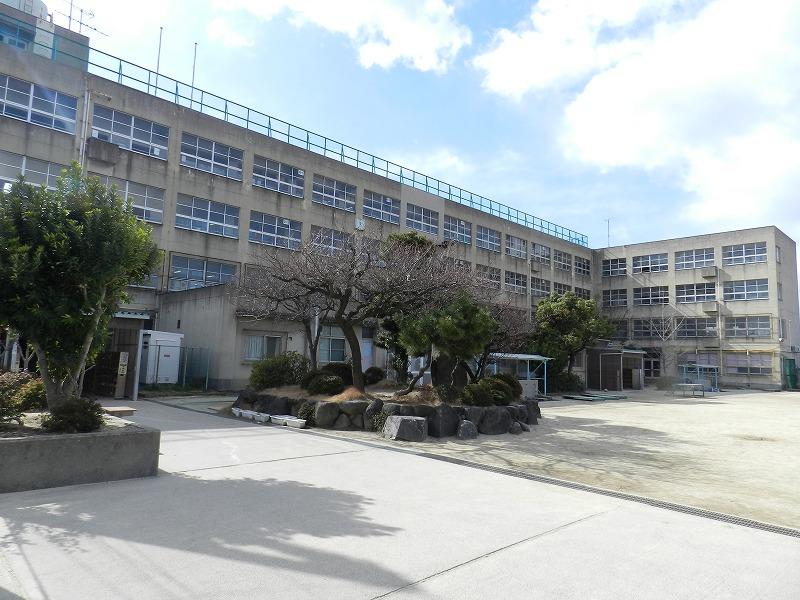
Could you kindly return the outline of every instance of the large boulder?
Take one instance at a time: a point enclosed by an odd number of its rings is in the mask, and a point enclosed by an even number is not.
[[[480,422],[485,412],[485,408],[480,406],[464,406],[465,413],[465,418],[470,421],[477,426]]]
[[[514,421],[511,425],[509,429],[509,433],[514,434],[521,434],[523,430],[522,429],[521,425],[518,421]]]
[[[516,412],[516,420],[522,423],[528,423],[529,418],[527,409],[524,404],[512,404]]]
[[[325,428],[329,428],[333,426],[339,416],[340,412],[338,403],[330,402],[319,402],[315,409],[314,419],[317,427]]]
[[[362,414],[356,414],[358,415],[351,416],[350,419],[352,427],[360,430],[364,429],[365,420]],[[371,426],[371,419],[370,421],[370,428]]]
[[[427,418],[435,415],[436,407],[429,405],[420,404],[413,406],[414,410],[414,416],[423,417]]]
[[[358,415],[363,415],[370,403],[364,400],[352,400],[350,401],[340,402],[340,411],[351,417]]]
[[[267,409],[265,412],[276,415],[284,415],[288,414],[290,410],[289,403],[289,399],[285,397],[269,396],[267,399]]]
[[[428,421],[423,417],[418,417],[394,415],[387,417],[383,432],[383,436],[388,439],[420,442],[426,440],[428,425]]]
[[[400,411],[403,405],[396,403],[384,403],[382,408],[383,412],[390,416],[393,415],[400,414]]]
[[[364,418],[372,418],[382,410],[384,405],[383,401],[379,399],[375,399],[370,403],[364,412]]]
[[[457,438],[459,439],[468,440],[477,438],[478,434],[478,430],[476,426],[472,421],[466,420],[462,420],[459,424],[457,432]]]
[[[340,413],[333,425],[333,429],[337,430],[341,430],[348,429],[351,425],[351,421],[349,417],[344,413]]]
[[[486,407],[483,417],[478,425],[478,429],[481,434],[491,435],[495,435],[507,433],[511,427],[512,421],[511,416],[506,407],[500,406],[494,406],[490,407]]]
[[[541,412],[539,406],[538,401],[533,399],[526,399],[522,400],[528,416],[528,424],[534,425],[537,423],[537,419],[541,417]]]
[[[399,404],[399,411],[395,414],[402,416],[416,416],[415,411],[415,405],[405,404]]]
[[[529,425],[525,423],[520,423],[521,428],[523,432],[530,432],[531,430]]]
[[[252,389],[248,388],[241,391],[233,405],[234,407],[241,408],[251,409],[252,406],[256,398],[256,392]]]
[[[432,416],[428,417],[428,431],[431,436],[438,438],[452,436],[456,435],[460,419],[458,413],[452,406],[446,404],[442,404],[435,407],[435,412]]]

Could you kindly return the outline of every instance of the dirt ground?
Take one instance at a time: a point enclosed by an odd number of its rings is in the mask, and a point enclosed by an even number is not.
[[[530,432],[519,435],[481,436],[475,441],[434,440],[422,443],[400,443],[407,448],[489,464],[693,506],[800,529],[800,392],[732,392],[697,398],[674,398],[660,391],[631,392],[626,400],[597,402],[559,401],[541,403],[543,418]],[[374,432],[331,432],[337,435],[384,443]]]

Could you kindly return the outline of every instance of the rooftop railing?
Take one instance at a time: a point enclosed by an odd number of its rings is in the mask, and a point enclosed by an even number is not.
[[[14,47],[34,50],[37,55],[47,54],[52,60],[74,65],[83,63],[90,73],[250,130],[389,179],[572,243],[588,247],[588,236],[442,181],[269,115],[184,83],[78,42],[39,28],[4,15],[0,15],[4,24],[17,23],[16,35],[12,28],[4,27],[4,41]]]

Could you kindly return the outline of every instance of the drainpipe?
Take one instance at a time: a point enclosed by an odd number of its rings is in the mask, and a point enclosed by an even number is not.
[[[108,101],[112,101],[112,97],[104,93],[97,90],[90,90],[87,85],[85,90],[84,99],[83,121],[81,131],[81,137],[79,145],[79,163],[82,170],[84,169],[85,163],[85,156],[86,142],[88,134],[89,108],[91,101],[91,97],[93,93],[98,95]]]

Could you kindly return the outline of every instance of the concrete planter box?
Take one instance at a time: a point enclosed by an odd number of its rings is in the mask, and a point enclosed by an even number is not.
[[[139,426],[130,426],[83,434],[63,434],[43,435],[18,438],[0,438],[0,493],[143,477],[156,475],[158,470],[160,439],[160,431]]]

